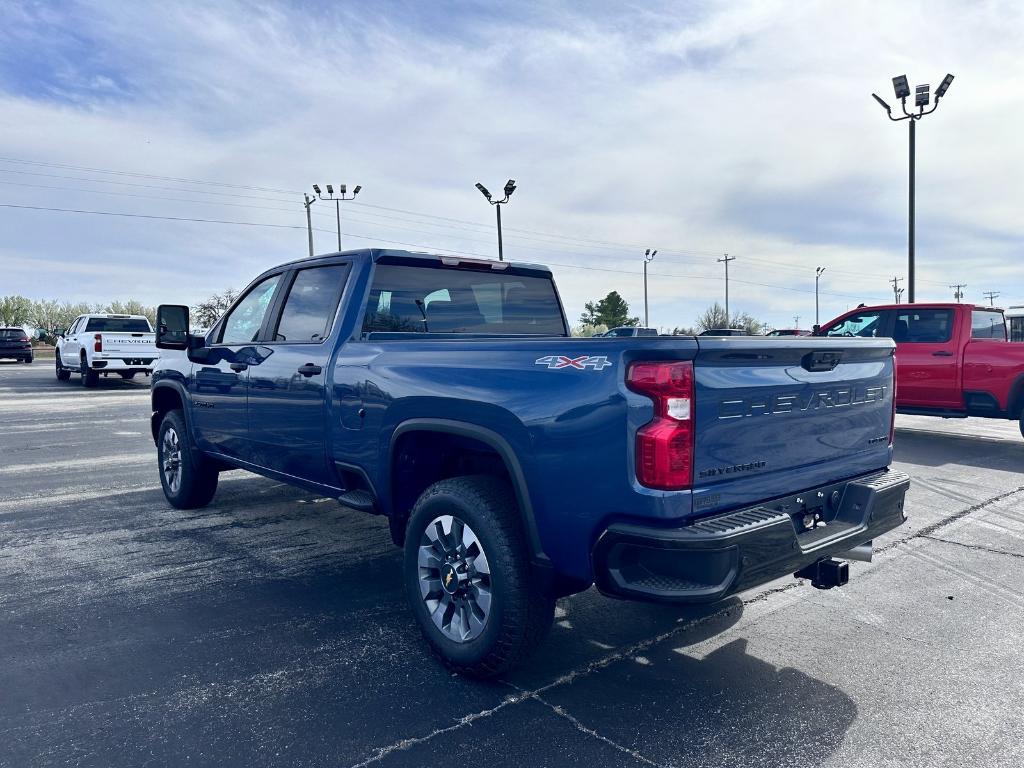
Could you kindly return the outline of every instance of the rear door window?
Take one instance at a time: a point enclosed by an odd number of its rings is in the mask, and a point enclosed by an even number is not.
[[[953,326],[953,309],[907,309],[897,311],[893,331],[893,340],[899,343],[946,343],[951,339]]]
[[[880,337],[885,335],[885,313],[876,311],[853,314],[825,332],[824,335],[830,337]]]
[[[303,269],[298,272],[289,290],[273,340],[281,342],[308,343],[318,343],[324,340],[330,333],[348,270],[348,264],[336,264],[326,266]]]
[[[972,339],[985,339],[1006,340],[1007,334],[1004,316],[1001,312],[975,309],[972,313]]]

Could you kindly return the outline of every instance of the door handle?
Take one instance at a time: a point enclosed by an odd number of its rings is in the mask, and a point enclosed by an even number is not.
[[[298,373],[306,377],[311,377],[322,373],[322,367],[311,363],[308,363],[298,368]]]
[[[953,353],[949,351],[936,351],[932,353],[933,356],[948,357],[952,357]]]
[[[231,363],[229,367],[236,372],[243,372],[248,368],[248,364],[243,363],[239,363]]]

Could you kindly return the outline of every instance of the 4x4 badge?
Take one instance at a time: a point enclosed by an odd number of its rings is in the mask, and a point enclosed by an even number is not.
[[[605,356],[582,356],[574,357],[552,355],[539,358],[535,361],[535,364],[544,366],[550,369],[555,369],[572,368],[580,370],[595,370],[599,371],[614,364]]]

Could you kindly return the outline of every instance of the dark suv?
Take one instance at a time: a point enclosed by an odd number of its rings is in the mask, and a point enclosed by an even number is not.
[[[29,363],[33,363],[33,350],[27,333],[23,328],[0,327],[0,359],[14,359]]]

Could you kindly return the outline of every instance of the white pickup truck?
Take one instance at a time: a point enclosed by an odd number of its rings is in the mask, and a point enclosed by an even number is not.
[[[159,356],[152,327],[146,316],[117,314],[86,314],[78,317],[66,332],[58,338],[55,353],[56,375],[59,380],[68,380],[72,371],[80,373],[83,387],[96,387],[100,375],[115,373],[126,379],[131,379],[138,373],[151,374],[154,365]]]

